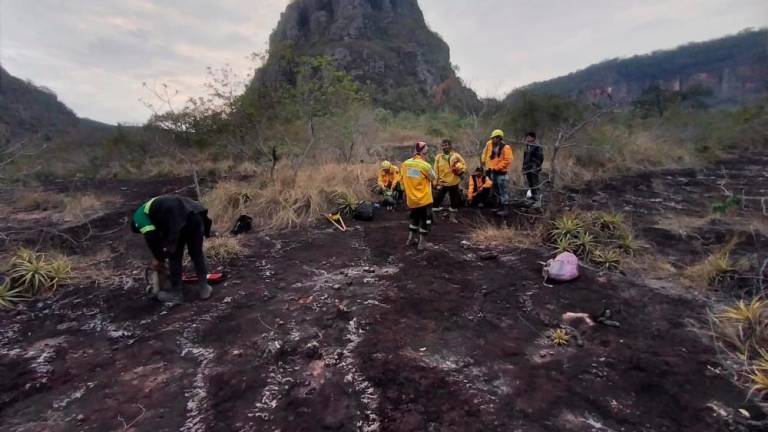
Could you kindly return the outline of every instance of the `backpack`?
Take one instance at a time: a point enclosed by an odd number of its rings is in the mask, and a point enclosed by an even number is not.
[[[234,226],[230,232],[231,234],[236,236],[250,231],[252,230],[252,225],[253,219],[246,215],[241,215],[237,220]]]
[[[355,220],[362,221],[372,221],[374,218],[374,205],[370,202],[364,201],[360,202],[354,212],[353,217]]]
[[[579,259],[573,254],[569,252],[565,252],[558,255],[553,259],[549,260],[544,266],[543,271],[543,276],[548,280],[560,282],[567,282],[578,278],[579,274]]]

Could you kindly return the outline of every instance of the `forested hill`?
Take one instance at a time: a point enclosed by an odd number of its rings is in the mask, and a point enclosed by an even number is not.
[[[550,80],[531,84],[523,89],[532,91],[585,97],[589,99],[604,97],[608,94],[616,101],[629,101],[639,96],[642,91],[654,85],[670,90],[685,90],[695,86],[704,86],[713,92],[713,102],[720,104],[739,104],[768,95],[768,29],[753,30],[749,29],[733,35],[705,42],[687,44],[674,49],[657,51],[628,58],[608,60],[567,75]]]

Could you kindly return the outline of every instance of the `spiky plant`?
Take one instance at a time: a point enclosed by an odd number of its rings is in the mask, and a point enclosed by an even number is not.
[[[742,300],[738,301],[734,306],[726,307],[715,317],[719,320],[736,324],[742,324],[754,327],[764,326],[768,325],[768,302],[755,298],[748,303]]]
[[[591,219],[593,227],[602,233],[608,234],[620,232],[624,226],[624,218],[621,213],[613,212],[596,212],[591,215]]]
[[[624,231],[619,232],[616,238],[617,247],[624,253],[633,257],[635,252],[640,247],[639,243],[631,232],[627,230],[622,230]]]
[[[564,329],[555,329],[550,332],[550,339],[551,343],[557,346],[565,346],[569,344],[570,337]]]
[[[349,214],[353,213],[359,204],[359,200],[355,196],[350,193],[345,192],[341,191],[336,191],[331,197],[332,201],[335,206],[335,211],[341,213],[345,214]]]
[[[67,257],[62,255],[54,258],[48,262],[47,266],[50,279],[50,286],[47,288],[52,291],[56,289],[60,285],[70,282],[72,277],[72,263]]]
[[[737,349],[746,360],[750,358],[752,353],[758,352],[764,354],[763,347],[768,344],[768,302],[756,298],[749,302],[741,301],[732,306],[726,307],[712,317],[718,336]]]
[[[33,296],[41,293],[48,289],[52,284],[52,280],[50,270],[50,264],[46,263],[45,254],[32,252],[26,249],[21,249],[11,260],[11,266],[8,273],[14,285],[21,288],[27,293]]]
[[[561,237],[556,239],[553,245],[556,249],[556,253],[569,252],[573,253],[577,250],[578,244],[577,240],[569,236]]]
[[[591,261],[596,264],[600,266],[603,270],[618,270],[621,265],[621,256],[620,252],[614,249],[601,249],[594,252],[594,253],[591,257]]]
[[[765,398],[768,394],[768,370],[754,367],[748,374],[748,378],[749,378],[751,382],[750,395],[757,395],[758,398],[761,399]]]
[[[23,287],[13,287],[11,279],[6,278],[0,285],[0,308],[10,309],[19,303],[28,300],[29,296],[24,293]]]
[[[549,237],[552,242],[557,242],[558,239],[570,237],[575,238],[583,231],[584,223],[578,216],[571,214],[566,214],[552,221],[552,228],[549,233]]]
[[[576,239],[576,245],[577,254],[585,259],[589,259],[595,250],[596,250],[597,244],[595,237],[592,233],[585,231],[581,231],[578,235]]]

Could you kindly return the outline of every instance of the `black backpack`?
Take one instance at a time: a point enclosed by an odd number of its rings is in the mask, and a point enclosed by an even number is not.
[[[250,231],[252,230],[252,225],[253,219],[246,215],[241,215],[237,220],[233,228],[230,232],[231,234],[236,236]]]
[[[374,206],[371,202],[363,201],[357,207],[354,212],[353,217],[355,220],[362,221],[372,221],[374,218]]]

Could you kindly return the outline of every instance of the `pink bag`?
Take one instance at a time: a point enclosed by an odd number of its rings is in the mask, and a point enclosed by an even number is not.
[[[543,270],[543,276],[549,280],[561,282],[566,282],[576,279],[579,275],[579,259],[573,254],[569,252],[565,252],[560,254],[555,258],[546,263]]]

